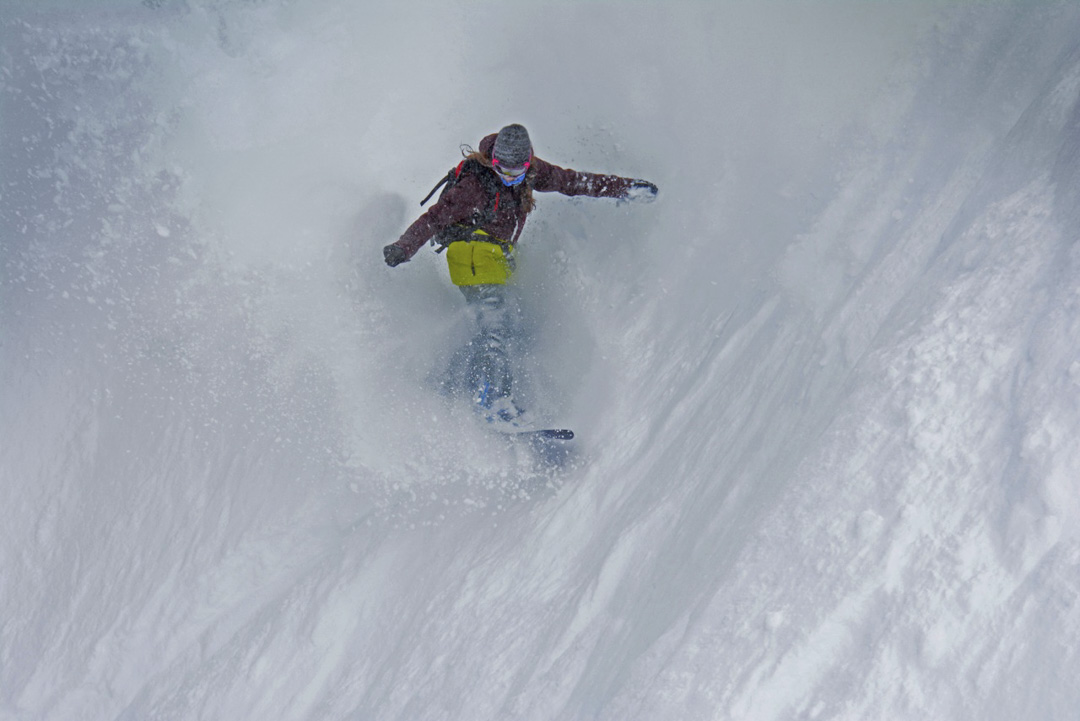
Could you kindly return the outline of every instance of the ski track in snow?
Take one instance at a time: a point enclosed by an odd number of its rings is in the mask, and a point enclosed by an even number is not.
[[[1080,303],[1080,11],[1066,4],[653,5],[316,3],[130,2],[101,5],[8,3],[0,13],[0,381],[0,505],[0,721],[195,719],[939,719],[1067,721],[1080,709]],[[483,432],[435,386],[468,329],[439,257],[426,252],[390,271],[378,253],[420,210],[414,203],[455,159],[454,149],[510,122],[525,122],[542,157],[564,166],[650,178],[662,188],[658,202],[638,207],[543,196],[523,238],[517,279],[530,336],[517,348],[520,385],[540,410],[579,432],[571,447],[545,453]],[[537,40],[523,55],[521,27]]]

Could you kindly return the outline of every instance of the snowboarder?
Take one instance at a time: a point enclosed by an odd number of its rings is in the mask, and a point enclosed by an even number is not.
[[[447,184],[435,205],[413,222],[397,241],[383,248],[385,264],[394,267],[409,260],[428,240],[439,245],[438,253],[445,249],[452,282],[461,290],[476,319],[477,335],[470,344],[474,354],[469,382],[475,404],[488,421],[514,424],[524,412],[513,399],[511,364],[506,352],[506,343],[514,331],[516,313],[505,287],[514,269],[514,248],[520,236],[527,216],[534,206],[533,192],[558,192],[568,196],[606,197],[622,200],[653,200],[659,191],[653,183],[642,180],[563,169],[536,157],[526,127],[513,123],[481,139],[478,152],[463,146],[464,159],[442,182]]]

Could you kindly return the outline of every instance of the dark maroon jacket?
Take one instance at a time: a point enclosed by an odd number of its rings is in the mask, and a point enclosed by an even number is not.
[[[498,239],[511,243],[516,242],[528,213],[522,204],[523,188],[528,183],[536,192],[558,192],[568,196],[624,198],[633,180],[617,176],[581,172],[559,167],[534,156],[525,181],[521,185],[506,187],[499,180],[497,204],[493,218],[479,227]],[[442,194],[438,202],[416,220],[394,244],[404,249],[410,258],[429,240],[445,228],[456,223],[467,223],[475,212],[484,212],[490,205],[489,191],[477,176],[468,173]],[[481,141],[479,150],[489,158],[497,135],[492,133]],[[486,167],[482,172],[496,172]]]

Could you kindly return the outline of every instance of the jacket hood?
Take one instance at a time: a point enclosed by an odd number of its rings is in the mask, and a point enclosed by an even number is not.
[[[486,136],[480,141],[479,147],[479,151],[485,155],[489,160],[492,156],[495,141],[497,137],[497,133],[493,133]]]

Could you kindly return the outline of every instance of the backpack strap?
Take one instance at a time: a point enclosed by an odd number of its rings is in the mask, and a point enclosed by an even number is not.
[[[425,205],[428,200],[445,184],[450,183],[447,189],[457,182],[461,174],[465,162],[463,159],[456,167],[451,169],[432,189],[424,198],[420,203],[421,206]]]
[[[464,159],[442,179],[421,203],[422,206],[444,184],[443,195],[456,184],[465,174],[474,174],[488,193],[488,201],[484,209],[476,211],[468,221],[454,224],[444,229],[434,236],[431,241],[432,245],[437,245],[436,252],[440,253],[451,243],[461,240],[471,239],[500,244],[506,243],[480,230],[481,227],[495,217],[500,203],[502,189],[498,180],[493,173],[485,172],[486,168],[476,160]]]

